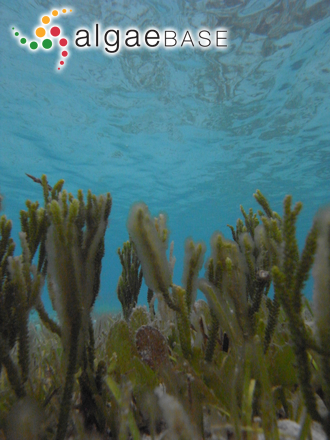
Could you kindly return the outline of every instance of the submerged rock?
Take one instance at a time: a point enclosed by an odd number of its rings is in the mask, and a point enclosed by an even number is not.
[[[284,419],[286,420],[279,420],[277,424],[278,424],[279,432],[280,436],[280,440],[295,440],[298,438],[300,438],[299,435],[301,428],[299,424],[294,421]],[[311,428],[311,436],[312,440],[326,440],[327,438],[325,433],[322,428],[320,424],[313,422]],[[258,440],[265,440],[264,434],[258,434]]]
[[[140,356],[147,365],[153,369],[156,369],[163,365],[164,366],[169,363],[169,356],[167,344],[165,338],[160,331],[155,328],[148,325],[144,325],[137,331],[136,336],[136,346]]]

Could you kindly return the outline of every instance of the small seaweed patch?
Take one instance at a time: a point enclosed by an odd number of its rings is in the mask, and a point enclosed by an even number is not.
[[[97,197],[89,191],[86,201],[81,190],[75,197],[63,189],[63,181],[59,181],[52,189],[43,175],[34,181],[43,185],[44,206],[28,201],[21,213],[21,256],[14,256],[15,245],[11,235],[12,224],[4,215],[0,219],[0,439],[120,439],[221,439],[241,440],[296,438],[330,438],[330,266],[330,210],[323,210],[315,218],[303,250],[299,252],[296,236],[296,220],[303,206],[299,203],[292,207],[291,196],[285,197],[283,217],[274,212],[260,190],[253,195],[261,207],[256,214],[241,207],[242,218],[231,229],[232,241],[216,231],[211,238],[211,255],[205,263],[206,245],[186,240],[182,285],[174,285],[172,281],[175,259],[164,215],[153,218],[145,204],[133,204],[127,223],[129,239],[118,252],[122,268],[118,283],[117,293],[123,309],[123,316],[91,316],[99,290],[105,235],[112,202],[110,194]],[[302,292],[312,269],[315,283],[313,309]],[[50,318],[42,303],[41,293],[46,282],[56,319]],[[148,307],[137,305],[143,277],[148,288]],[[30,321],[32,310],[38,313],[39,321]],[[195,300],[199,288],[206,300]],[[273,283],[274,298],[267,296]],[[199,275],[205,265],[204,279]]]

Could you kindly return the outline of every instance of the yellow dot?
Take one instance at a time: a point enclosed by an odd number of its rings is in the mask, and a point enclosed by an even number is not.
[[[41,38],[45,36],[46,32],[44,28],[40,27],[36,29],[35,33],[37,37]]]
[[[43,18],[42,16],[42,23],[47,24],[50,22],[50,18],[48,16],[44,16]]]
[[[67,12],[66,9],[63,9],[62,12],[65,13]]]
[[[57,16],[58,15],[58,11],[57,10],[53,10],[52,13],[53,16]]]

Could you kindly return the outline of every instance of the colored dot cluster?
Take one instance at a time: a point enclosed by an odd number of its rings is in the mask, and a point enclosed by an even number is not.
[[[45,37],[47,33],[47,31],[43,26],[39,26],[35,31],[36,36],[41,39]],[[55,38],[59,37],[61,33],[61,29],[57,26],[52,26],[49,31],[50,35]],[[41,46],[45,49],[50,49],[53,45],[53,41],[49,38],[42,39]],[[63,8],[62,11],[54,10],[50,13],[53,17],[57,17],[61,11],[64,15],[68,12],[72,12],[72,9],[68,10]],[[68,40],[65,38],[61,38],[58,42],[59,45],[62,49],[68,45]],[[30,49],[35,50],[39,47],[38,41],[32,41],[29,43]],[[43,16],[41,21],[44,25],[48,25],[51,21],[51,17],[47,16]],[[61,55],[65,59],[68,55],[68,50],[62,50]],[[27,39],[23,36],[20,40],[20,44],[27,44]],[[62,66],[64,65],[64,60],[62,59],[59,64]],[[19,32],[15,31],[15,36],[19,36]],[[13,26],[12,30],[16,30]],[[60,70],[60,67],[57,68]]]

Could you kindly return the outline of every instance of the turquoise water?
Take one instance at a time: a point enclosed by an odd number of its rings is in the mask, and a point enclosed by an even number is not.
[[[267,196],[274,210],[282,213],[282,200],[286,194],[292,194],[294,201],[302,200],[304,208],[297,226],[300,247],[318,209],[329,202],[330,158],[329,128],[330,84],[330,7],[327,1],[183,1],[74,1],[62,6],[46,0],[1,1],[0,97],[1,103],[0,191],[4,196],[4,213],[15,222],[13,234],[16,241],[19,228],[19,211],[27,198],[42,201],[41,187],[26,177],[25,172],[38,177],[45,172],[51,185],[61,178],[65,178],[65,188],[75,194],[80,187],[86,193],[89,188],[96,194],[111,191],[113,206],[107,231],[101,290],[97,305],[98,310],[120,309],[115,290],[121,267],[115,250],[127,239],[126,220],[130,206],[136,201],[145,201],[154,215],[167,212],[176,259],[174,282],[181,283],[184,241],[187,236],[209,243],[212,232],[219,230],[231,237],[227,224],[234,224],[240,215],[239,206],[258,208],[251,194],[258,188]],[[77,50],[73,44],[75,29],[92,26],[96,21],[104,27],[176,29],[180,32],[187,30],[225,28],[229,31],[228,50],[198,48],[121,50],[119,54],[110,56],[102,49]],[[73,8],[73,12],[57,19],[69,41],[69,57],[64,68],[58,73],[58,50],[30,52],[13,34],[12,26],[30,39],[42,16],[50,13],[56,6]],[[305,294],[311,299],[313,286],[309,282]],[[141,303],[146,301],[145,286],[141,294]],[[45,294],[45,304],[50,306]]]

